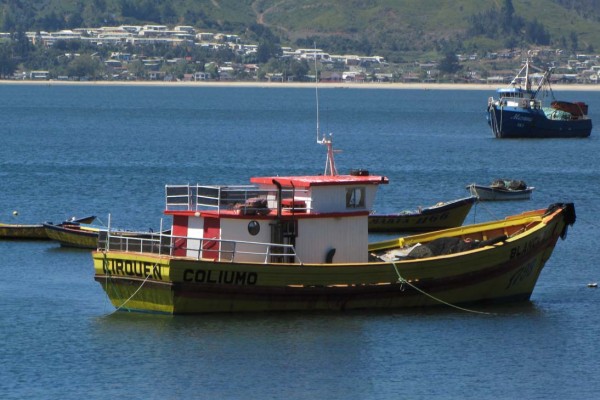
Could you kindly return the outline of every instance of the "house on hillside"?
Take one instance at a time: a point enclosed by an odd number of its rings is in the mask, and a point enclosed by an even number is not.
[[[29,75],[30,79],[35,80],[48,80],[49,76],[49,71],[31,71]]]
[[[320,75],[320,82],[342,82],[343,79],[341,74],[337,72],[331,71],[322,71]]]

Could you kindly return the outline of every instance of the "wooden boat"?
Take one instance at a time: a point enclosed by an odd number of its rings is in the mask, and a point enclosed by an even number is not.
[[[10,239],[33,240],[50,240],[50,238],[47,234],[44,224],[8,224],[0,223],[0,239]],[[90,223],[97,217],[93,216],[88,216],[80,219],[73,218],[70,220],[62,223]]]
[[[175,314],[260,311],[372,309],[524,301],[529,299],[542,269],[550,257],[559,237],[565,238],[568,226],[575,222],[574,204],[560,204],[495,221],[405,237],[372,244],[368,244],[368,218],[373,205],[378,185],[389,183],[387,177],[364,174],[357,175],[279,176],[253,177],[249,186],[166,185],[166,215],[172,216],[172,234],[150,239],[125,237],[108,231],[106,240],[92,254],[96,280],[102,286],[113,305],[119,310]]]
[[[549,107],[544,107],[539,95],[544,87],[549,87],[552,68],[539,75],[539,83],[536,89],[532,88],[534,77],[529,70],[535,68],[528,57],[523,66],[512,81],[510,87],[497,90],[498,98],[491,97],[488,99],[487,120],[496,138],[581,138],[590,136],[592,129],[592,121],[588,116],[588,105],[582,102],[552,101]],[[554,91],[549,91],[554,97]]]
[[[476,196],[481,201],[495,201],[518,200],[529,200],[535,187],[528,186],[525,182],[517,180],[498,179],[488,186],[480,185],[473,183],[468,185],[466,188],[470,192],[472,196]]]
[[[44,227],[42,224],[10,224],[0,223],[0,239],[7,239],[30,240],[49,240]]]
[[[44,223],[43,225],[49,238],[58,242],[61,246],[88,249],[97,249],[101,240],[106,237],[107,228],[109,227],[90,223],[97,217],[92,217],[86,220],[89,223],[78,222],[79,220],[74,220],[66,221],[60,224],[55,225],[51,223]],[[114,231],[124,237],[153,238],[157,233],[149,232],[140,232],[124,230]],[[163,233],[170,233],[170,230]]]
[[[56,241],[63,247],[70,247],[90,249],[96,249],[98,245],[98,235],[101,230],[105,230],[107,228],[89,224],[74,223],[69,221],[68,221],[55,225],[49,222],[43,224],[47,235],[50,239]]]
[[[370,175],[368,171],[356,170],[347,175],[337,175],[331,137],[320,139],[317,116],[317,142],[328,146],[324,175],[252,177],[249,185],[167,185],[165,214],[172,216],[172,233],[150,238],[128,237],[108,230],[97,251],[92,252],[96,281],[100,284],[117,310],[181,314],[228,312],[373,309],[517,301],[528,301],[543,268],[550,257],[559,237],[565,238],[568,227],[576,220],[574,204],[554,204],[547,209],[528,212],[502,220],[444,230],[369,244],[368,222],[379,185],[388,183],[387,177]]]
[[[477,197],[473,196],[447,202],[441,202],[429,207],[416,210],[417,211],[406,211],[394,214],[373,214],[368,217],[368,226],[369,232],[424,232],[445,229],[455,227],[462,225],[473,205],[477,201]]]

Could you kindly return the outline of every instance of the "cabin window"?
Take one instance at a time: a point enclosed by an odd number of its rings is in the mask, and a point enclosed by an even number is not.
[[[260,232],[260,225],[257,221],[253,220],[248,223],[248,231],[250,235],[255,236]]]
[[[365,208],[365,187],[359,188],[346,188],[346,208]]]

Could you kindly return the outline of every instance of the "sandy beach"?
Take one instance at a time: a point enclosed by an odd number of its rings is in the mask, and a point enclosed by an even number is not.
[[[225,82],[210,82],[204,81],[200,82],[186,81],[167,82],[163,81],[61,81],[55,80],[43,81],[21,80],[0,80],[0,85],[45,85],[49,86],[58,85],[135,86],[189,87],[249,87],[272,88],[314,88],[314,83],[306,82],[243,82],[239,81]],[[319,84],[319,89],[374,89],[397,90],[478,90],[494,92],[499,87],[504,87],[508,85],[488,84],[464,84],[442,83],[371,83],[323,82]],[[600,85],[564,84],[560,85],[552,85],[553,90],[562,91],[600,91]]]

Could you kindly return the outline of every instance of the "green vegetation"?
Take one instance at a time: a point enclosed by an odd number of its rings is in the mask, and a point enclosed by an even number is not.
[[[39,1],[27,0],[15,1],[1,0],[0,5],[0,31],[7,32],[44,30],[53,31],[70,28],[141,24],[189,25],[202,29],[244,35],[253,24],[268,27],[285,44],[294,46],[315,40],[332,47],[327,49],[330,53],[352,51],[362,54],[378,54],[390,59],[401,59],[404,51],[426,51],[451,45],[455,47],[478,47],[482,39],[491,38],[493,42],[485,42],[485,47],[495,51],[506,46],[507,41],[514,45],[532,44],[571,48],[576,45],[580,50],[600,47],[600,0],[327,0],[206,0],[202,1],[176,0],[166,2],[159,0],[51,0]]]
[[[9,76],[20,64],[30,69],[49,69],[65,75],[84,72],[91,77],[100,75],[104,66],[91,55],[107,56],[108,50],[70,42],[58,43],[51,48],[39,48],[26,43],[25,32],[54,32],[64,29],[109,26],[154,24],[163,25],[191,25],[198,31],[238,34],[243,42],[258,44],[258,50],[253,56],[241,57],[226,50],[212,52],[187,46],[180,50],[159,45],[143,51],[144,56],[183,57],[192,65],[171,65],[163,69],[178,77],[210,62],[256,63],[263,66],[262,74],[278,69],[286,76],[297,76],[306,69],[303,64],[277,61],[282,45],[294,48],[312,48],[315,44],[329,54],[379,55],[392,64],[403,64],[434,61],[439,63],[440,72],[447,75],[459,72],[462,66],[454,58],[456,54],[475,54],[545,47],[565,50],[571,53],[582,52],[591,53],[600,48],[600,0],[281,0],[175,0],[167,2],[160,0],[0,0],[0,32],[11,33],[11,40],[0,41],[0,76]],[[88,55],[78,61],[65,57],[65,52]],[[139,49],[129,44],[118,50],[136,53]],[[495,69],[488,65],[482,69]]]

